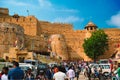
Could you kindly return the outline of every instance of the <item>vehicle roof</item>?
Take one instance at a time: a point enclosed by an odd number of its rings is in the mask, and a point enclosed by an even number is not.
[[[27,63],[23,64],[20,63],[19,66],[34,66],[31,64],[25,64]]]
[[[28,60],[23,60],[26,61],[38,61],[36,60],[26,59]]]
[[[102,63],[102,64],[101,63],[98,65],[110,65],[111,64],[106,64]]]
[[[109,60],[107,59],[99,59],[102,60]]]
[[[23,65],[28,63],[19,63],[19,65]]]

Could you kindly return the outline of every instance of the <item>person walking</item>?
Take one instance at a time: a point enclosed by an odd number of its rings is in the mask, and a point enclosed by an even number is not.
[[[2,70],[0,74],[0,80],[1,80],[1,78],[4,73],[3,69],[4,71],[3,67]]]
[[[29,68],[27,71],[26,75],[25,76],[25,80],[34,80],[35,78],[33,74],[31,69]]]
[[[58,72],[56,72],[53,76],[53,80],[68,80],[66,75],[63,71],[62,73],[62,67],[60,65],[58,68]]]
[[[70,80],[74,80],[75,75],[75,71],[74,71],[72,66],[70,66],[68,71],[67,74],[67,75]]]
[[[114,66],[113,67],[111,75],[112,80],[117,80],[116,74],[115,73],[117,69],[117,66],[116,65]]]
[[[19,68],[19,63],[15,61],[13,63],[13,69],[11,69],[8,73],[8,79],[11,80],[22,80],[24,78],[24,74],[23,70],[21,70],[20,66]]]
[[[8,71],[9,71],[8,67],[3,67],[3,75],[1,76],[1,80],[8,80]]]
[[[75,66],[75,76],[77,79],[78,80],[79,78],[79,72],[80,74],[79,67],[77,66]]]
[[[116,76],[117,80],[120,80],[120,63],[118,63],[118,67],[116,71],[113,73],[117,75]]]
[[[52,72],[50,67],[48,65],[48,68],[45,73],[46,76],[48,80],[52,80]]]

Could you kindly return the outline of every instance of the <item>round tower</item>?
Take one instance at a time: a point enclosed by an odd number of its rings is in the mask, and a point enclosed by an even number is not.
[[[62,60],[68,60],[67,47],[66,45],[64,36],[60,34],[55,34],[51,36],[51,44],[52,52],[55,53],[55,56],[58,57],[62,58]]]
[[[86,30],[86,38],[90,38],[92,32],[96,31],[97,29],[97,27],[91,20],[85,27],[84,29]]]
[[[94,31],[98,28],[97,27],[91,20],[85,27],[86,30],[89,31]]]

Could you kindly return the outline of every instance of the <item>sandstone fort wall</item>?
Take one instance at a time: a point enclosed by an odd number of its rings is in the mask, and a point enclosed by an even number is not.
[[[0,23],[0,58],[3,54],[4,53],[8,53],[9,52],[9,48],[12,47],[17,47],[21,48],[25,46],[23,45],[24,43],[24,32],[23,28],[18,25],[6,23]]]
[[[91,36],[91,32],[95,31],[97,27],[93,27],[96,25],[92,24],[92,27],[87,26],[89,27],[87,29],[86,26],[84,30],[75,30],[73,29],[73,25],[69,24],[57,23],[52,23],[45,21],[40,21],[36,18],[33,16],[29,16],[23,17],[25,16],[20,16],[16,14],[12,16],[9,15],[9,10],[7,9],[2,9],[0,8],[0,22],[6,22],[16,24],[22,26],[24,30],[24,35],[21,35],[25,38],[24,43],[25,47],[29,50],[42,51],[48,51],[49,44],[48,39],[49,41],[50,36],[55,35],[61,35],[64,37],[57,37],[57,40],[55,37],[54,41],[56,42],[55,45],[57,45],[57,50],[56,52],[59,54],[56,56],[62,56],[63,58],[78,59],[90,60],[90,58],[89,58],[85,55],[84,50],[82,46],[85,38],[89,38]],[[109,50],[105,52],[106,53],[98,58],[109,58],[114,52],[117,47],[119,47],[120,43],[120,29],[104,29],[105,33],[108,35],[109,41]],[[10,33],[11,37],[13,35],[15,36],[17,34],[17,31],[13,33],[8,32],[6,33],[2,32],[2,29],[0,32],[1,40],[4,39],[0,44],[4,45],[3,44],[5,40],[8,39],[10,40],[9,35]],[[7,48],[2,46],[0,47],[0,51],[3,52],[7,51],[9,47],[8,45],[13,44],[14,41],[10,42],[8,40],[8,44],[7,42],[4,44],[7,44]],[[55,51],[53,46],[52,44],[51,46],[53,51]],[[2,14],[1,10],[2,10],[6,11],[3,13]],[[63,41],[58,40],[59,38]],[[91,23],[88,24],[91,25]],[[4,31],[6,30],[4,29],[3,29]],[[13,29],[8,29],[11,30]],[[21,33],[23,34],[23,32]],[[15,37],[14,38],[13,39],[13,41]]]
[[[10,16],[8,17],[0,17],[0,22],[5,22],[17,24],[23,27],[25,31],[25,34],[35,36],[41,33],[39,33],[40,31],[40,30],[38,26],[39,26],[39,23],[37,19],[33,16],[22,17],[21,15],[21,17],[17,15],[15,15],[15,17]]]

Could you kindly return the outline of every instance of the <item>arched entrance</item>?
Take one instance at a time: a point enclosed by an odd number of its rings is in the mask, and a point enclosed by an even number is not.
[[[19,62],[22,63],[23,63],[25,58],[23,57],[19,57]]]

